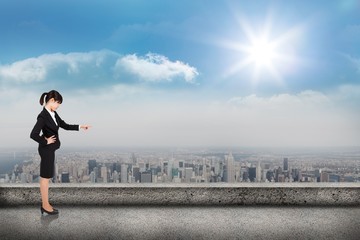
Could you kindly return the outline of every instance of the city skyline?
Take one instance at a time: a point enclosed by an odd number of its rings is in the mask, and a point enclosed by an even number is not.
[[[38,100],[43,92],[56,89],[63,95],[64,101],[57,112],[68,123],[90,124],[94,126],[89,132],[73,133],[61,131],[60,136],[63,148],[78,147],[154,147],[159,146],[192,147],[204,146],[295,147],[360,146],[360,82],[360,49],[358,45],[360,38],[360,4],[357,0],[339,1],[246,1],[207,1],[203,0],[172,2],[162,0],[148,1],[64,1],[52,3],[43,0],[27,3],[17,0],[5,0],[0,3],[0,30],[2,34],[0,41],[0,147],[38,147],[28,136],[41,109]]]
[[[94,149],[87,151],[82,150],[62,151],[57,154],[53,182],[58,183],[178,183],[208,183],[225,182],[229,183],[264,182],[360,182],[359,148],[350,148],[330,151],[322,151],[311,149],[300,151],[278,151],[247,149],[240,149],[232,151],[217,149],[193,149],[163,150],[149,149],[140,151],[122,150],[103,151]],[[39,181],[39,163],[40,159],[37,153],[33,151],[23,152],[19,151],[7,156],[13,159],[11,167],[5,170],[0,157],[0,183],[34,183]]]

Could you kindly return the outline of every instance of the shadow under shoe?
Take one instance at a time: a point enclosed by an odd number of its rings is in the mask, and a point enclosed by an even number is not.
[[[41,215],[41,217],[40,221],[42,226],[47,227],[49,226],[51,222],[59,218],[59,215],[57,214],[55,215]]]

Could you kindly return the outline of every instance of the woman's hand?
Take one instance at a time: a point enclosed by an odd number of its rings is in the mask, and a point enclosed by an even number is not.
[[[80,128],[86,130],[87,130],[91,127],[93,126],[90,125],[80,125]]]
[[[53,136],[52,136],[48,138],[45,137],[46,141],[47,139],[47,144],[51,144],[55,142],[56,140],[56,138],[54,134]]]

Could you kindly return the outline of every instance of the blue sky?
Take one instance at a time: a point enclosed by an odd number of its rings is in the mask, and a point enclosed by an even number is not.
[[[209,1],[202,0],[168,1],[161,0],[147,1],[31,1],[5,0],[0,2],[0,109],[6,116],[1,119],[3,135],[14,133],[21,138],[19,145],[24,146],[32,145],[27,136],[41,107],[36,105],[42,92],[57,88],[63,95],[65,100],[61,110],[64,119],[70,122],[82,121],[95,125],[92,132],[76,136],[69,133],[63,133],[69,145],[98,145],[97,141],[104,145],[145,145],[200,146],[204,145],[261,146],[287,146],[360,145],[360,137],[358,124],[360,100],[360,2],[355,0],[335,1]],[[18,136],[9,141],[0,136],[2,146],[17,145]],[[112,136],[114,132],[123,133],[115,140]],[[27,117],[19,119],[19,112],[25,112]]]

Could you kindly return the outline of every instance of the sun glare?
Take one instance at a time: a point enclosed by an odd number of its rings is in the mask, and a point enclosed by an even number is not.
[[[275,59],[276,54],[274,46],[269,42],[265,39],[261,39],[253,42],[251,46],[249,48],[249,58],[257,65],[263,65],[270,66],[271,62]]]
[[[267,19],[264,25],[263,29],[254,29],[250,27],[244,19],[238,19],[242,32],[241,37],[236,41],[223,40],[219,43],[225,47],[234,50],[234,54],[239,53],[238,56],[239,60],[234,62],[227,70],[225,73],[225,77],[239,73],[241,73],[244,68],[253,68],[251,79],[252,83],[257,84],[260,80],[267,81],[273,81],[283,86],[283,74],[290,71],[298,60],[294,54],[294,47],[302,31],[302,26],[294,27],[284,32],[276,37],[273,37],[271,26],[271,19]]]

